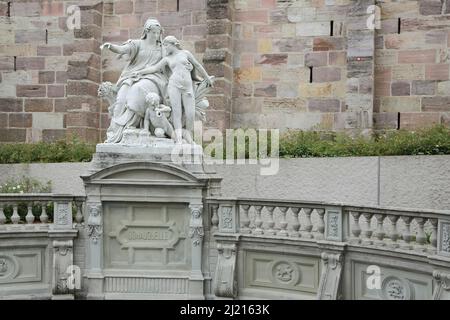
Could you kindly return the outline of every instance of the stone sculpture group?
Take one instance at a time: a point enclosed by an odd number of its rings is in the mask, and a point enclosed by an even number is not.
[[[110,126],[107,131],[106,143],[135,144],[146,144],[156,138],[170,138],[178,144],[186,143],[193,144],[193,133],[195,119],[205,121],[205,110],[210,105],[205,96],[209,88],[213,86],[214,77],[210,77],[204,68],[190,52],[182,49],[180,42],[173,35],[162,39],[163,30],[159,22],[155,19],[148,19],[145,24],[141,39],[130,40],[120,45],[106,43],[102,45],[101,49],[108,49],[126,60],[127,64],[116,84],[104,81],[99,88],[99,95],[107,100],[110,105],[108,109],[111,120]]]

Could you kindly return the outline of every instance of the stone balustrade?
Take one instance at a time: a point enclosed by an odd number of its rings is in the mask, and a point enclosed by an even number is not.
[[[16,231],[25,230],[29,231],[36,230],[46,230],[50,229],[52,225],[56,228],[65,228],[72,229],[72,223],[79,225],[83,222],[82,208],[84,201],[84,197],[76,197],[69,195],[43,194],[2,194],[0,197],[0,231]]]
[[[212,232],[225,233],[235,233],[253,237],[298,239],[300,241],[318,241],[325,240],[345,243],[349,246],[368,247],[389,250],[408,251],[412,253],[437,254],[450,255],[450,212],[442,211],[418,210],[408,210],[392,208],[372,207],[356,207],[330,203],[282,201],[273,200],[229,199],[208,199],[210,208]]]

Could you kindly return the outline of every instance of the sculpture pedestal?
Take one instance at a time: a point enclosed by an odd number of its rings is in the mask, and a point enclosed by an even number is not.
[[[185,145],[177,146],[166,139],[152,138],[150,143],[143,145],[99,144],[89,174],[82,176],[86,188],[87,220],[88,236],[87,242],[88,251],[86,276],[88,283],[88,298],[123,299],[198,299],[205,297],[205,279],[203,239],[208,236],[209,216],[203,209],[204,197],[217,195],[220,190],[220,179],[213,174],[204,172],[201,163],[201,147],[194,145]],[[178,163],[173,161],[173,152],[176,147],[190,150],[197,162]]]

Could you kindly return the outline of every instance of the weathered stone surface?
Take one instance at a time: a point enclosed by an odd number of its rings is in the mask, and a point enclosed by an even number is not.
[[[392,96],[409,96],[411,93],[411,87],[409,82],[403,81],[396,81],[398,82],[393,82],[391,86],[391,90]]]
[[[309,111],[314,112],[339,112],[340,110],[340,101],[336,99],[311,99],[308,104],[308,107]]]
[[[440,112],[438,111],[446,112],[450,112],[450,96],[443,97],[439,97],[438,96],[434,97],[424,97],[422,100],[422,111],[429,111]]]
[[[434,81],[427,81],[415,80],[417,81],[412,81],[412,90],[411,94],[414,95],[434,95],[436,91],[436,82]]]

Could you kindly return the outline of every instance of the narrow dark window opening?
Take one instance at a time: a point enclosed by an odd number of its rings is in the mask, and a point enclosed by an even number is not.
[[[7,17],[11,17],[11,2],[8,2],[7,5]]]
[[[177,0],[177,11],[180,11],[180,0]]]
[[[313,81],[313,67],[311,66],[308,68],[310,69],[310,73],[309,82],[312,83]]]
[[[45,43],[48,44],[48,29],[46,29],[45,32]]]
[[[14,71],[17,71],[17,56],[14,56]]]
[[[398,18],[398,34],[402,33],[401,32],[401,18]]]
[[[332,19],[330,22],[330,36],[334,36],[334,22]]]
[[[398,111],[397,120],[397,130],[400,130],[401,113],[399,112]]]

